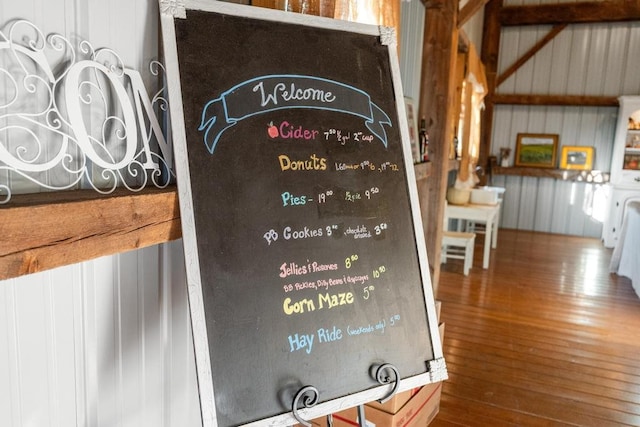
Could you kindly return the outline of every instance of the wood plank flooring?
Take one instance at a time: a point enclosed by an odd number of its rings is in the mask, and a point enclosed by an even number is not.
[[[608,268],[612,250],[603,247],[600,240],[500,229],[497,249],[492,251],[490,269],[481,269],[482,235],[477,238],[474,265],[468,277],[462,275],[462,260],[451,260],[442,266],[437,299],[442,301],[441,320],[445,322],[444,353],[450,378],[444,383],[440,411],[431,426],[640,426],[640,298],[634,293],[629,279],[610,274]]]

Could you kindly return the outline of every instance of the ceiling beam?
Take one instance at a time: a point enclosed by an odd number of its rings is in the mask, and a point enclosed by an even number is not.
[[[549,4],[503,7],[500,12],[499,18],[501,26],[542,25],[609,22],[636,21],[640,20],[640,0],[611,0],[610,1]]]
[[[568,95],[544,95],[522,94],[494,94],[491,101],[495,104],[524,105],[549,106],[584,106],[601,107],[620,106],[617,97],[613,96],[590,96]]]

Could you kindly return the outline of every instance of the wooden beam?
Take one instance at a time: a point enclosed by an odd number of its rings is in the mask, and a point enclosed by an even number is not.
[[[604,107],[617,106],[619,105],[617,97],[611,96],[585,96],[563,95],[545,95],[523,94],[494,94],[492,98],[493,104],[528,105],[545,105],[568,106],[583,106]]]
[[[497,77],[498,59],[500,43],[501,28],[498,17],[502,6],[503,0],[490,0],[485,7],[485,16],[483,28],[483,36],[481,54],[481,59],[485,66],[485,74],[487,81],[487,94],[485,98],[485,108],[482,112],[481,117],[481,138],[478,163],[481,167],[488,168],[488,157],[491,150],[491,137],[492,133],[494,105],[492,100],[495,92]],[[486,179],[486,174],[480,178],[482,180]]]
[[[140,248],[180,238],[181,228],[177,194],[174,187],[166,189],[146,189],[139,193],[119,189],[113,194],[105,196],[90,190],[22,195],[14,195],[9,204],[0,207],[0,280],[42,271],[61,266]]]
[[[636,0],[614,0],[597,2],[593,1],[572,3],[517,6],[502,7],[499,16],[501,26],[563,24],[610,22],[635,21],[640,20],[640,2]]]
[[[525,63],[560,33],[569,24],[557,24],[550,31],[520,58],[517,60],[499,76],[497,77],[496,86],[498,86],[514,73]]]
[[[458,21],[457,26],[459,30],[462,26],[472,18],[478,11],[482,9],[489,0],[469,0],[463,7],[459,12],[458,17]]]
[[[432,272],[434,291],[437,295],[437,285],[439,278],[441,245],[449,160],[449,147],[454,135],[451,127],[453,110],[453,105],[457,102],[454,98],[455,86],[453,72],[457,55],[458,43],[457,16],[458,4],[457,0],[427,0],[425,4],[425,27],[422,57],[421,92],[419,100],[419,117],[426,119],[426,128],[430,138],[429,155],[432,165],[426,193],[421,196],[421,208],[426,211],[425,236],[429,261]]]

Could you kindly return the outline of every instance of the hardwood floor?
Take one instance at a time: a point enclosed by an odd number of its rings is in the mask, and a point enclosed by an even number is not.
[[[481,264],[483,236],[477,238],[474,265],[468,277],[462,276],[462,260],[452,260],[442,267],[437,299],[442,300],[441,319],[445,324],[443,348],[449,376],[443,387],[440,412],[431,426],[545,426],[568,425],[591,426],[640,426],[640,298],[634,293],[629,279],[610,274],[607,270],[612,250],[604,248],[599,240],[501,229],[497,249],[492,251],[490,269],[482,270]]]

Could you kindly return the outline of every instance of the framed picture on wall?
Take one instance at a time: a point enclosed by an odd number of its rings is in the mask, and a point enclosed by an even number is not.
[[[580,146],[563,146],[561,154],[560,167],[561,169],[576,170],[592,170],[594,158],[594,147]]]
[[[519,133],[517,136],[515,159],[515,166],[526,167],[553,168],[556,166],[558,139],[558,134],[541,134]]]

